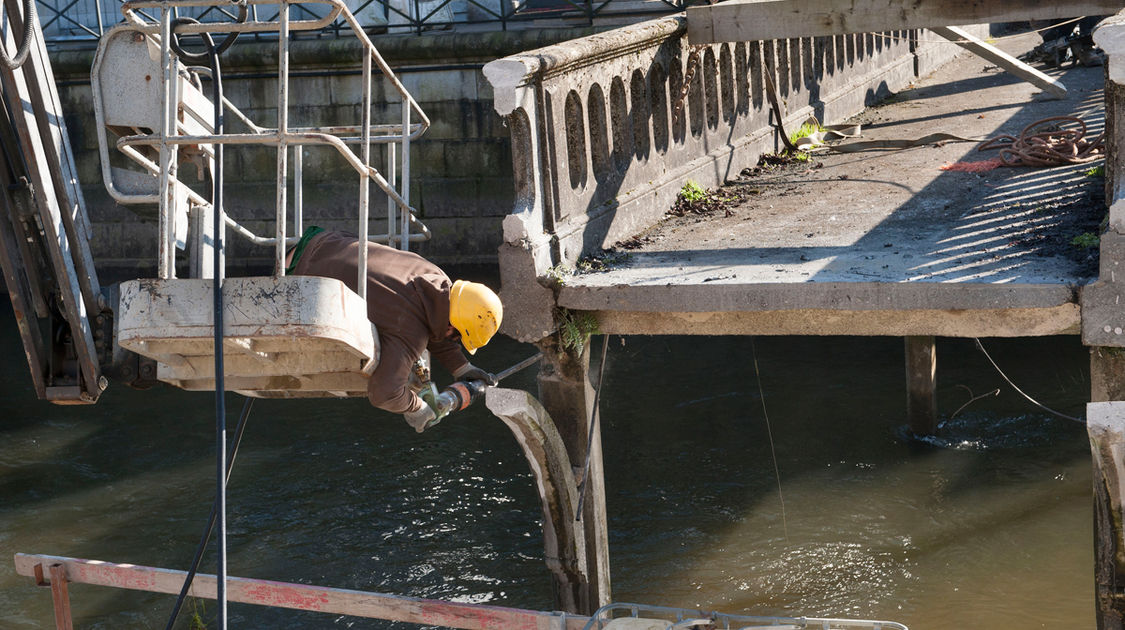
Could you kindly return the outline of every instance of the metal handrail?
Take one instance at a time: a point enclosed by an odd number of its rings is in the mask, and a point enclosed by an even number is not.
[[[275,246],[275,275],[284,276],[286,247],[294,242],[287,225],[288,201],[288,145],[294,145],[294,218],[298,235],[303,227],[302,191],[303,164],[299,148],[307,145],[330,146],[350,165],[360,179],[358,236],[368,240],[369,184],[373,181],[388,197],[387,232],[372,239],[409,249],[409,243],[430,239],[431,233],[413,214],[409,200],[410,143],[430,126],[429,118],[391,69],[341,0],[283,0],[277,23],[252,18],[244,21],[182,25],[176,32],[243,33],[278,32],[278,67],[277,128],[259,127],[224,98],[224,102],[252,132],[228,134],[201,133],[211,131],[210,121],[186,109],[196,124],[190,130],[179,119],[180,86],[184,73],[170,51],[171,23],[178,10],[193,7],[214,8],[226,0],[129,0],[121,5],[127,24],[120,27],[159,44],[163,71],[163,121],[159,130],[124,136],[116,140],[116,148],[159,180],[157,194],[128,194],[115,188],[104,141],[101,145],[103,178],[112,197],[122,203],[159,203],[159,277],[168,278],[174,276],[174,251],[173,242],[175,195],[186,194],[193,205],[207,207],[201,196],[175,180],[179,147],[191,145],[211,156],[214,145],[252,145],[277,148],[277,171],[276,230],[272,238],[257,235],[227,216],[223,221],[237,233],[254,244]],[[288,126],[289,31],[316,30],[339,19],[347,23],[362,46],[363,76],[362,123],[319,128]],[[376,67],[398,98],[402,109],[402,123],[371,124],[372,80]],[[290,6],[324,5],[326,14],[310,20],[289,20]],[[389,180],[371,164],[371,144],[388,146]],[[366,299],[366,250],[359,249],[357,288],[360,296]],[[99,127],[104,126],[105,105],[99,88],[95,87],[94,110]],[[402,175],[399,188],[395,188],[395,147],[401,145]],[[141,145],[160,151],[157,162],[136,149]],[[276,0],[243,0],[253,9],[261,5],[278,4]],[[160,20],[153,20],[141,12],[145,9],[156,9]],[[100,51],[94,63],[97,76],[102,63]],[[359,144],[359,154],[350,147]]]
[[[593,24],[595,19],[606,15],[615,7],[634,0],[561,0],[553,7],[532,7],[530,0],[459,0],[472,14],[458,20],[453,15],[454,0],[366,0],[357,4],[351,12],[365,17],[357,21],[360,29],[372,33],[388,30],[395,33],[420,35],[431,29],[454,29],[464,25],[493,25],[502,31],[548,17],[576,20],[581,24]],[[103,3],[119,6],[124,0],[40,0],[39,7],[45,39],[50,47],[66,43],[93,42],[102,36],[120,20],[110,19],[116,12]],[[647,17],[683,11],[686,6],[685,0],[652,0],[646,8],[634,7],[612,13],[614,17]],[[355,26],[338,17],[318,28],[302,30],[306,36],[325,37],[351,37]],[[210,6],[193,16],[201,21],[233,19],[233,15],[223,6]],[[279,14],[260,16],[258,9],[262,2],[251,7],[252,20],[265,22],[276,20]],[[302,5],[294,5],[294,9],[305,18],[323,18]],[[272,39],[272,33],[264,31],[250,34],[259,39]],[[201,8],[197,5],[182,5],[181,9]],[[371,20],[372,13],[382,19]]]

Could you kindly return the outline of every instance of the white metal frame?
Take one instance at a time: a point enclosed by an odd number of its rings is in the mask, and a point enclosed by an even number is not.
[[[181,80],[189,73],[170,50],[171,23],[180,7],[231,6],[228,0],[134,0],[121,6],[127,22],[110,31],[125,29],[141,34],[158,47],[161,55],[162,125],[158,131],[119,137],[115,147],[159,180],[157,194],[133,194],[120,190],[114,183],[104,131],[106,105],[98,88],[94,85],[94,110],[100,132],[99,139],[103,178],[110,195],[120,203],[159,203],[159,247],[158,276],[163,279],[175,278],[174,238],[176,195],[187,194],[190,205],[209,209],[209,202],[177,181],[178,149],[195,144],[210,156],[213,144],[276,146],[278,151],[276,229],[273,238],[256,236],[224,213],[223,222],[235,232],[259,245],[275,246],[274,276],[284,277],[286,246],[295,243],[303,229],[302,146],[313,145],[332,146],[357,173],[359,186],[359,210],[357,236],[409,249],[409,243],[430,239],[430,231],[415,217],[409,201],[410,143],[429,128],[429,118],[395,75],[342,0],[241,0],[250,5],[278,5],[277,21],[219,22],[178,26],[177,33],[210,33],[218,37],[231,32],[248,33],[279,32],[277,128],[258,127],[224,97],[224,105],[252,131],[232,134],[188,133],[179,117]],[[288,107],[289,55],[289,32],[301,30],[319,30],[339,17],[344,19],[363,46],[362,120],[358,126],[290,128]],[[401,100],[401,123],[371,124],[372,72],[377,68]],[[372,236],[369,232],[369,188],[372,181],[388,196],[387,233]],[[301,4],[329,4],[329,14],[317,20],[290,20],[289,6]],[[294,231],[287,229],[289,149],[294,147]],[[371,165],[371,144],[387,145],[387,178]],[[357,288],[360,296],[366,300],[366,250],[359,248]],[[148,146],[160,151],[157,164],[137,148]],[[104,60],[100,48],[92,69],[95,82]],[[159,9],[159,23],[144,17],[143,9]],[[402,161],[399,185],[396,189],[396,158]],[[358,156],[352,147],[359,144]],[[197,121],[210,127],[210,121]]]

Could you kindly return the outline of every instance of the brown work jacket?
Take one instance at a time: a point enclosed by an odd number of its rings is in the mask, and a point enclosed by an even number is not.
[[[438,267],[416,254],[369,242],[367,246],[367,296],[368,318],[376,326],[381,345],[380,360],[368,383],[368,399],[372,405],[396,414],[419,410],[425,403],[407,387],[413,364],[428,347],[433,360],[439,362],[452,373],[468,363],[458,340],[450,338],[449,295],[452,284],[448,276]],[[300,255],[293,272],[297,275],[311,275],[339,279],[355,292],[357,276],[358,238],[338,232],[322,232],[313,237]]]

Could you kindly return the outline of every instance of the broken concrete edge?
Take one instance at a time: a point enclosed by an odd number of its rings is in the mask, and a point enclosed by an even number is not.
[[[1093,33],[1094,42],[1106,53],[1108,61],[1107,66],[1107,77],[1115,83],[1125,83],[1125,10],[1103,20]]]
[[[1099,277],[1097,281],[1083,288],[1081,295],[1082,339],[1084,345],[1091,346],[1125,347],[1125,310],[1121,307],[1125,292],[1125,236],[1111,228],[1100,235],[1100,244]]]
[[[1125,401],[1104,401],[1086,403],[1086,423],[1095,469],[1095,484],[1104,484],[1114,524],[1112,531],[1113,539],[1112,551],[1117,572],[1125,571],[1125,541],[1122,537],[1124,532],[1120,519],[1122,508],[1125,503],[1125,488],[1121,485],[1125,479],[1125,458],[1122,451],[1125,446]]]
[[[559,581],[560,604],[567,610],[577,610],[581,603],[583,588],[587,581],[585,537],[576,532],[577,486],[565,445],[549,414],[531,394],[522,390],[489,387],[485,395],[485,406],[512,431],[531,468],[541,500],[546,563]]]

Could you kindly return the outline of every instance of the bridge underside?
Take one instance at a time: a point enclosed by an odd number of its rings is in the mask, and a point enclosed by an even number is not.
[[[1089,164],[1053,168],[1003,167],[978,173],[941,169],[955,163],[980,162],[997,157],[997,151],[978,152],[976,142],[945,142],[908,149],[836,153],[801,162],[748,172],[719,194],[735,200],[715,210],[666,217],[660,225],[618,244],[613,254],[594,264],[600,270],[568,278],[560,290],[557,304],[568,309],[596,312],[603,332],[640,334],[710,334],[1032,336],[1079,333],[1079,288],[1096,276],[1097,233],[1106,210],[1102,178],[1088,176]],[[916,139],[938,131],[971,138],[1019,133],[1030,123],[1050,116],[1076,116],[1088,124],[1091,138],[1105,127],[1101,68],[1073,68],[1058,74],[1071,92],[1067,100],[1052,99],[975,58],[963,58],[885,104],[862,113],[863,141]],[[1009,43],[1014,52],[1034,46],[1039,38],[1031,35]]]

